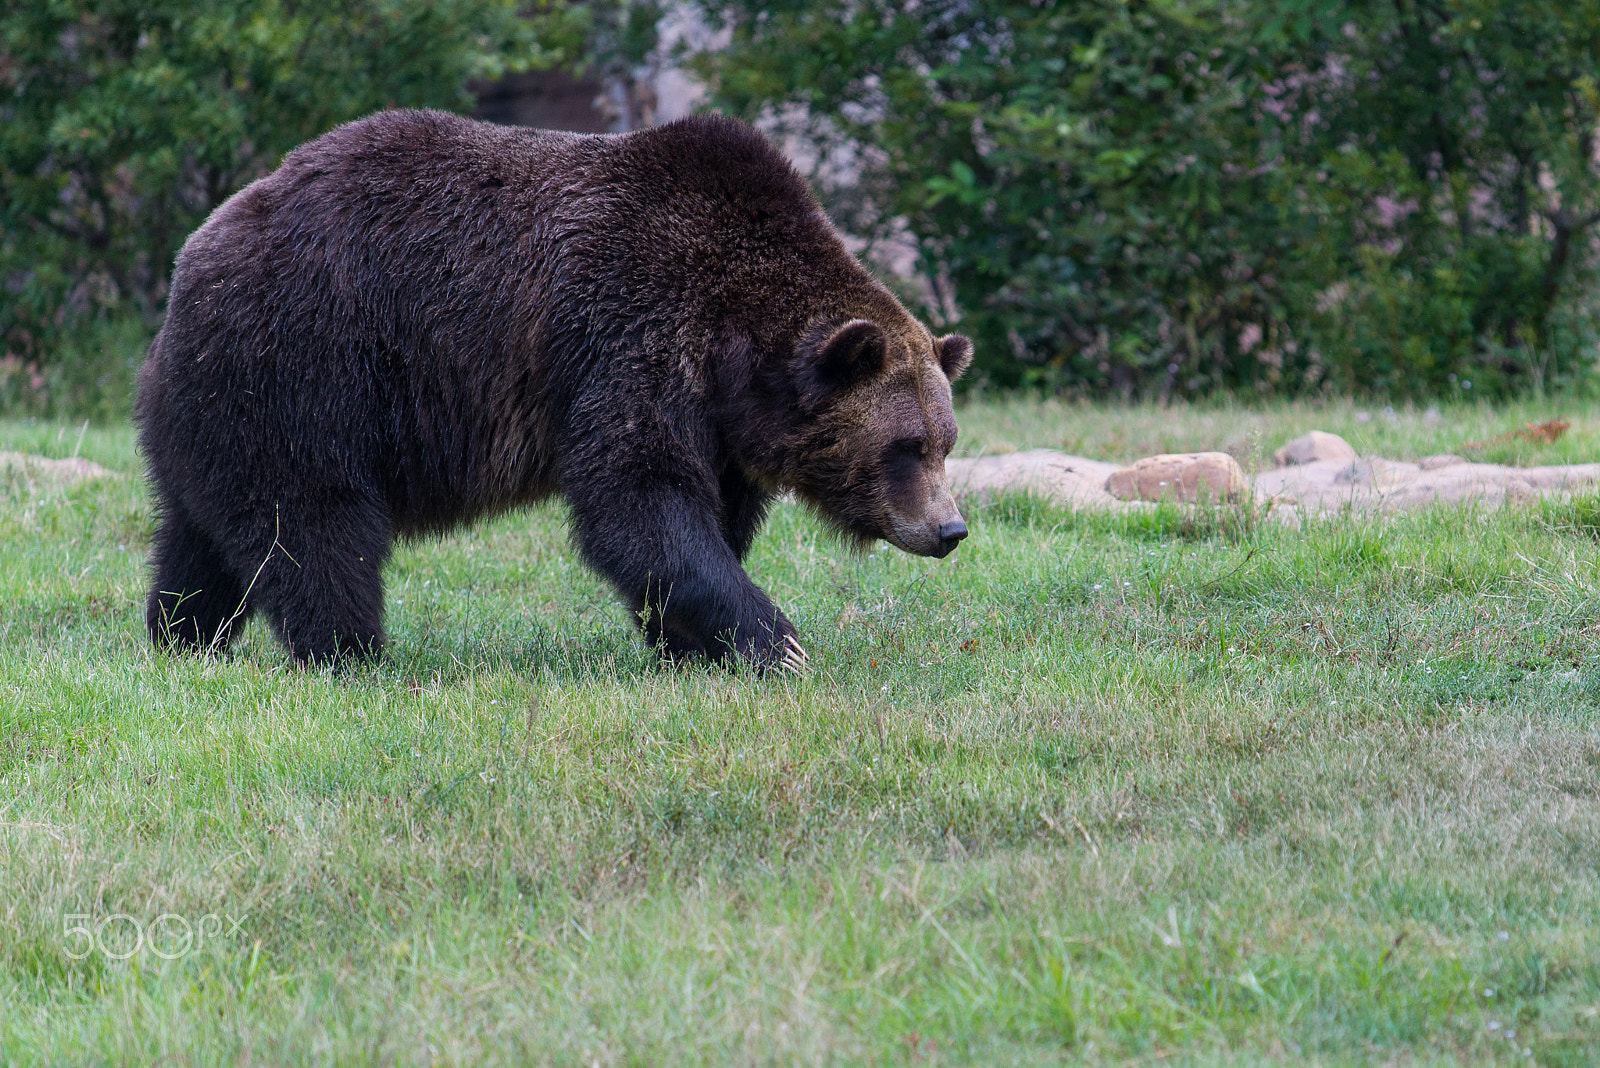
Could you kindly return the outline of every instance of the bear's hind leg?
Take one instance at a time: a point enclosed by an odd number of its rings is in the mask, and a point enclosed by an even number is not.
[[[147,626],[153,642],[159,649],[186,652],[225,651],[234,633],[252,613],[245,589],[214,545],[180,510],[173,508],[164,516],[153,545],[154,581],[147,602]]]
[[[378,656],[384,646],[382,566],[389,552],[390,534],[387,516],[373,504],[353,504],[335,513],[306,518],[284,509],[277,535],[264,555],[251,597],[297,662],[324,665]]]

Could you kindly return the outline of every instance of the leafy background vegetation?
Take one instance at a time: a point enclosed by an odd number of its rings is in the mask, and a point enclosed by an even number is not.
[[[1002,383],[1029,380],[1128,393],[1336,390],[1410,394],[1543,388],[1587,375],[1594,360],[1592,307],[1586,296],[1600,196],[1595,163],[1600,6],[1590,2],[1290,0],[1094,0],[1072,4],[947,0],[910,4],[841,2],[735,5],[727,14],[734,46],[700,58],[723,103],[752,116],[785,101],[800,103],[815,135],[866,145],[880,185],[857,205],[856,225],[868,232],[904,222],[919,239],[925,274],[947,287],[963,326],[980,336],[981,367]]]
[[[470,81],[532,66],[623,73],[658,46],[663,11],[692,12],[726,31],[714,50],[676,57],[706,80],[712,105],[805,137],[820,153],[819,184],[840,222],[867,239],[910,241],[917,269],[907,291],[931,316],[979,337],[979,378],[1090,395],[1296,394],[1321,391],[1424,396],[1488,396],[1593,385],[1595,232],[1600,210],[1595,131],[1600,119],[1600,0],[1166,0],[700,3],[513,4],[506,0],[170,3],[19,1],[0,14],[0,393],[37,411],[90,412],[125,403],[129,370],[159,316],[170,263],[183,238],[222,198],[327,127],[387,105],[471,108]]]
[[[0,333],[4,343],[0,400],[70,411],[92,410],[103,393],[124,404],[131,370],[162,310],[172,259],[190,231],[233,191],[274,168],[288,150],[344,121],[389,106],[471,109],[468,81],[550,59],[539,46],[538,23],[521,18],[511,0],[342,0],[336,4],[290,0],[175,0],[157,5],[123,0],[26,0],[6,5],[0,19]]]

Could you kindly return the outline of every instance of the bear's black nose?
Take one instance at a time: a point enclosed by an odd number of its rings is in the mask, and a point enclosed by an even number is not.
[[[942,542],[955,543],[965,538],[968,534],[967,526],[963,521],[959,520],[942,524],[938,532]]]

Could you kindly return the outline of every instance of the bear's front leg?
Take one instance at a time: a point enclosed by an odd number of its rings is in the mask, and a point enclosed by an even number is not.
[[[659,601],[636,600],[633,604],[634,613],[639,620],[645,641],[663,657],[675,662],[702,656],[719,659],[728,652],[732,643],[724,643],[708,648],[698,640],[675,629],[668,622],[665,611],[670,598],[663,598]],[[759,656],[749,658],[760,666],[802,675],[809,672],[809,655],[800,643],[796,634],[780,610],[775,609],[781,626],[787,626],[782,645]]]
[[[726,539],[714,496],[686,493],[683,486],[651,485],[626,487],[591,485],[569,490],[579,545],[588,563],[610,579],[640,616],[645,638],[671,657],[705,655],[717,661],[733,653],[761,668],[803,671],[808,661],[792,623],[749,578]]]

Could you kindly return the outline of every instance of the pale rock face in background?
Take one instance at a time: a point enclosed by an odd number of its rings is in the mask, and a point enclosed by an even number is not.
[[[581,80],[560,69],[529,71],[475,85],[478,106],[473,117],[500,124],[586,133],[625,132],[690,116],[705,96],[705,87],[677,65],[674,56],[681,45],[694,52],[724,47],[731,33],[710,27],[695,7],[675,3],[665,7],[658,27],[659,43],[645,62],[636,66],[593,69]]]

